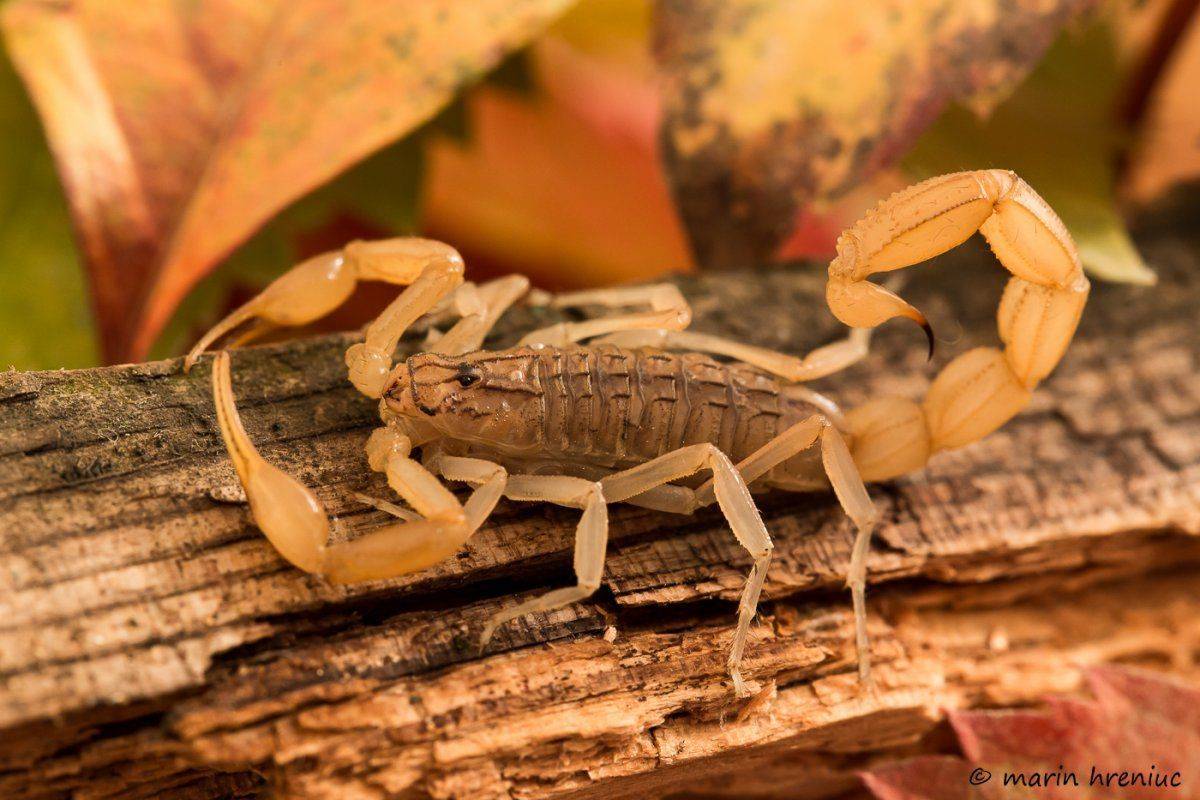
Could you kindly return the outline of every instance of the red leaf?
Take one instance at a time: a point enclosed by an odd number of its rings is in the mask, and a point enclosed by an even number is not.
[[[926,756],[879,767],[862,775],[864,782],[873,795],[880,800],[964,800],[970,798],[989,798],[999,797],[994,786],[986,784],[976,787],[970,781],[974,768],[967,762],[954,756]]]
[[[949,717],[966,757],[925,757],[872,769],[861,776],[872,793],[882,800],[947,800],[951,798],[1041,798],[1071,800],[1082,798],[1174,798],[1195,796],[1200,783],[1200,690],[1152,673],[1111,666],[1093,668],[1085,675],[1095,699],[1053,698],[1038,710],[949,712]]]

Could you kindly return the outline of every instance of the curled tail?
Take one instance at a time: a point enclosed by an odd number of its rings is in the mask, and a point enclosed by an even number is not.
[[[853,327],[873,327],[896,316],[912,319],[929,330],[923,314],[898,296],[866,280],[870,275],[921,263],[963,242],[978,230],[985,236],[997,258],[1012,275],[1000,301],[997,324],[1004,349],[980,347],[959,355],[937,376],[922,403],[900,398],[883,398],[868,402],[846,414],[854,439],[851,453],[865,480],[882,480],[920,468],[933,453],[971,443],[993,432],[1025,407],[1035,386],[1050,373],[1062,357],[1076,329],[1090,288],[1081,268],[1077,248],[1059,217],[1031,187],[1009,170],[986,170],[950,174],[925,180],[888,198],[843,234],[829,268],[827,301],[836,318]]]

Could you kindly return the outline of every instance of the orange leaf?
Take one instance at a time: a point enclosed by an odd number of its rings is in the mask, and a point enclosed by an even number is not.
[[[649,68],[643,73],[625,60],[587,54],[557,37],[548,37],[535,44],[532,64],[538,90],[532,98],[491,86],[480,87],[467,98],[471,135],[468,143],[439,138],[430,141],[427,152],[427,184],[424,194],[424,227],[433,234],[456,243],[470,259],[487,261],[495,271],[518,270],[547,286],[566,287],[617,282],[690,267],[690,259],[655,146],[658,104]]]
[[[463,86],[534,35],[572,0],[290,0],[212,0],[190,3],[151,0],[133,5],[102,0],[16,0],[4,8],[2,27],[14,60],[41,114],[70,202],[90,273],[105,354],[110,361],[141,357],[188,290],[275,213],[323,182],[427,120]]]
[[[1070,17],[1092,0],[796,0],[658,0],[656,54],[664,74],[665,115],[663,141],[675,195],[701,266],[729,267],[757,263],[774,257],[806,204],[839,196],[898,158],[952,98],[985,114],[1028,72]]]

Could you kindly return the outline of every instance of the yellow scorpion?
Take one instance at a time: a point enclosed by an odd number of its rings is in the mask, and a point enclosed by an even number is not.
[[[739,667],[772,552],[772,542],[748,488],[833,492],[857,528],[847,579],[852,595],[860,676],[869,679],[864,564],[877,514],[863,482],[883,480],[921,468],[934,453],[978,441],[1018,413],[1065,353],[1090,291],[1074,243],[1059,218],[1025,182],[1008,170],[953,173],[927,180],[889,197],[841,236],[828,272],[827,303],[836,317],[854,330],[846,337],[801,358],[687,330],[692,312],[672,284],[584,291],[543,299],[553,307],[606,306],[613,315],[534,330],[510,350],[482,350],[484,338],[504,311],[530,291],[527,279],[515,275],[480,285],[464,281],[462,257],[447,244],[417,237],[358,243],[312,258],[285,274],[211,330],[185,359],[186,368],[215,340],[249,322],[239,344],[272,327],[305,324],[337,308],[360,280],[378,280],[406,287],[345,354],[351,382],[366,396],[379,399],[382,423],[365,445],[370,464],[408,506],[369,501],[400,519],[351,541],[331,543],[326,511],[307,488],[263,459],[246,434],[235,407],[227,352],[216,355],[212,377],[219,426],[257,524],[282,556],[297,567],[339,583],[383,579],[421,570],[455,554],[486,520],[501,497],[581,508],[573,552],[577,583],[505,609],[490,620],[482,639],[508,620],[583,600],[599,588],[606,554],[609,503],[620,502],[686,515],[715,501],[753,562],[741,596],[728,664],[737,694],[749,692]],[[929,327],[920,311],[867,277],[922,262],[963,242],[978,229],[1011,276],[999,304],[999,334],[1005,348],[977,348],[957,356],[934,380],[923,402],[887,396],[842,413],[834,402],[801,385],[844,368],[866,355],[869,329],[898,316]],[[459,318],[445,333],[435,331],[422,351],[393,366],[392,356],[405,329],[431,311]],[[439,478],[473,487],[463,502]]]

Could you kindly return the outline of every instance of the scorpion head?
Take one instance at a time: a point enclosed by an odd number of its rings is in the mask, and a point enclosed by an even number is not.
[[[420,422],[448,438],[519,447],[536,444],[532,439],[540,428],[542,393],[537,379],[535,357],[518,351],[503,353],[481,351],[460,356],[447,356],[434,353],[419,353],[409,358],[394,371],[383,399],[391,412]]]

